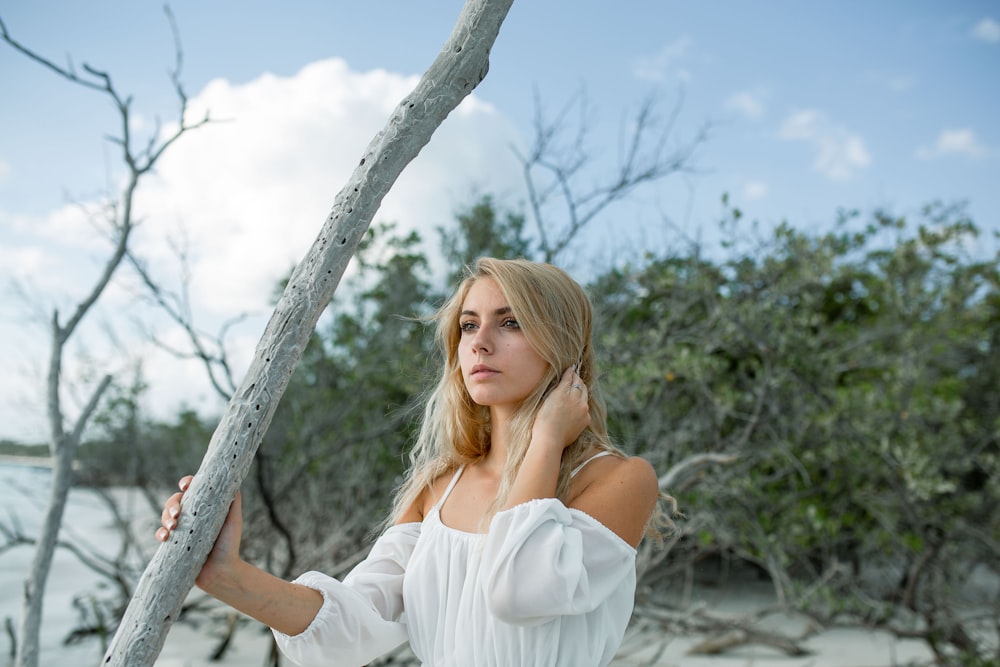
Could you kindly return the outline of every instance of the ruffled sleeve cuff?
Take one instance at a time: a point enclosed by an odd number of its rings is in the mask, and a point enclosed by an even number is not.
[[[331,664],[361,666],[407,641],[407,629],[402,621],[402,581],[406,565],[419,533],[419,523],[391,527],[376,543],[366,559],[357,565],[342,581],[318,572],[306,572],[293,582],[319,591],[323,597],[322,607],[308,627],[300,634],[292,636],[272,630],[280,650],[293,662],[301,667],[325,667]]]

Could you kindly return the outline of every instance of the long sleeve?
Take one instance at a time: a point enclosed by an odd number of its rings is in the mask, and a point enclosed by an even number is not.
[[[558,616],[588,613],[598,607],[615,591],[626,585],[635,586],[635,550],[611,530],[585,513],[568,508],[557,499],[540,499],[527,502],[499,513],[492,520],[483,549],[482,573],[485,596],[491,613],[504,622],[519,625],[538,625]]]
[[[323,596],[323,605],[308,628],[293,637],[273,630],[279,648],[290,660],[301,667],[327,667],[331,665],[360,666],[407,641],[407,629],[401,618],[403,611],[402,589],[404,573],[420,532],[420,523],[409,523],[390,527],[375,543],[366,559],[360,563],[341,581],[317,572],[306,572],[294,582],[318,590]]]

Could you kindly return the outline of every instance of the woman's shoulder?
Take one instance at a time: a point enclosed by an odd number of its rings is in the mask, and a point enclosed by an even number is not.
[[[658,488],[658,476],[651,463],[643,457],[637,456],[630,456],[618,450],[613,449],[600,451],[596,449],[583,458],[583,462],[579,468],[577,477],[583,486],[598,482],[612,481],[618,483],[625,483],[630,487],[636,486],[643,487],[653,486]]]
[[[584,458],[584,463],[578,468],[572,484],[571,497],[574,501],[582,496],[598,494],[604,497],[623,494],[632,495],[634,500],[640,501],[646,499],[652,504],[659,495],[659,482],[657,473],[648,460],[638,456],[630,456],[615,450]]]
[[[659,499],[659,484],[657,475],[653,467],[646,459],[635,456],[618,455],[606,456],[590,461],[580,472],[574,483],[570,507],[578,509],[595,518],[612,530],[634,547],[640,540]]]
[[[422,488],[409,506],[400,516],[396,522],[398,524],[416,522],[422,522],[432,509],[439,499],[443,497],[459,466],[450,465]]]

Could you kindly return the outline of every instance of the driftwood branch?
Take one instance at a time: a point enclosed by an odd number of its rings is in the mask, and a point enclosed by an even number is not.
[[[699,473],[703,469],[714,464],[726,464],[734,462],[740,457],[736,454],[707,453],[693,455],[672,466],[670,470],[659,478],[659,489],[667,491],[676,488]]]
[[[447,43],[412,93],[402,100],[384,128],[372,141],[349,180],[334,200],[333,208],[313,245],[290,278],[261,339],[245,379],[233,397],[211,441],[203,462],[186,495],[186,508],[171,541],[160,547],[147,567],[102,664],[123,667],[152,665],[223,523],[230,503],[247,473],[284,390],[322,312],[331,299],[347,265],[386,193],[404,168],[426,144],[438,126],[487,74],[489,54],[512,0],[468,0]]]
[[[718,655],[735,648],[751,645],[761,645],[773,648],[789,656],[804,656],[812,654],[803,644],[821,629],[810,622],[796,637],[777,632],[762,629],[757,625],[765,618],[781,608],[766,608],[741,617],[713,613],[703,608],[680,610],[667,605],[638,606],[635,611],[635,618],[642,619],[653,627],[659,626],[660,635],[665,627],[671,634],[696,634],[705,635],[705,639],[688,649],[688,655]]]
[[[790,656],[799,656],[810,655],[810,651],[801,646],[796,640],[774,633],[738,628],[723,633],[723,634],[707,638],[688,650],[688,655],[717,655],[733,648],[756,644],[770,647]]]

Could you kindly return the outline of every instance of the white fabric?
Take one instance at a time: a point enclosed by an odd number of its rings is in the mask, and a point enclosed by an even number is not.
[[[363,665],[407,640],[424,667],[600,667],[609,664],[621,642],[632,611],[636,581],[634,549],[599,521],[554,499],[536,499],[495,515],[486,534],[462,532],[442,524],[439,511],[447,492],[422,522],[393,526],[379,538],[368,557],[341,582],[319,573],[307,573],[296,581],[323,592],[324,604],[309,628],[293,638],[275,631],[279,647],[292,661],[304,667]]]

